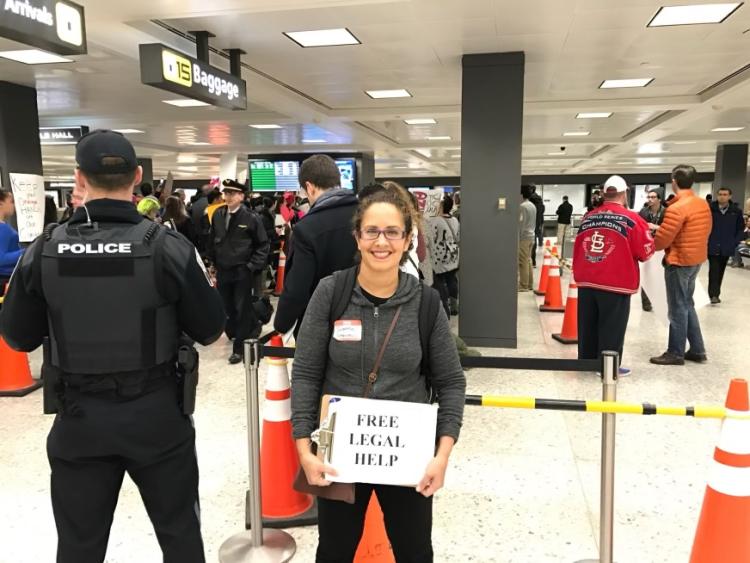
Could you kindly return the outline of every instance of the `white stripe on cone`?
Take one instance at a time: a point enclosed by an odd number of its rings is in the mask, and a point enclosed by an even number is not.
[[[747,439],[749,427],[748,426],[748,421],[739,419],[733,419],[728,417],[735,416],[747,416],[749,411],[739,411],[727,409],[727,418],[723,420],[722,430],[717,447],[722,451],[733,454],[750,454],[750,440]]]
[[[560,274],[558,266],[554,265],[550,267],[549,273],[549,277],[560,277]]]
[[[290,389],[289,375],[284,361],[284,365],[274,364],[269,364],[266,379],[266,390],[273,391],[282,391]]]
[[[577,299],[578,297],[578,288],[576,287],[571,286],[569,287],[568,296],[569,300],[570,298]]]
[[[750,497],[750,467],[744,467],[742,468],[727,466],[714,460],[709,469],[708,486],[715,491],[729,496],[742,497]]]
[[[291,401],[289,397],[288,399],[278,400],[272,400],[266,399],[263,409],[263,420],[271,422],[288,422],[291,418]]]

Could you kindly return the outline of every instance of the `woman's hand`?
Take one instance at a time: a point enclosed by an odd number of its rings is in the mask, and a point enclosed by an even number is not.
[[[331,481],[325,479],[325,473],[336,476],[337,474],[336,470],[322,462],[316,455],[311,452],[308,452],[300,457],[300,463],[310,485],[321,486],[327,486],[331,484]]]
[[[423,477],[416,488],[417,492],[428,498],[443,487],[445,475],[448,463],[448,457],[443,455],[438,455],[429,462]]]

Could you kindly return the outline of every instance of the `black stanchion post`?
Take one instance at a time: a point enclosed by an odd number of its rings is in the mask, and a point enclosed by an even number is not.
[[[258,340],[246,340],[244,344],[245,358],[248,442],[251,529],[234,535],[225,541],[219,550],[219,559],[221,563],[273,562],[284,563],[292,559],[296,551],[296,544],[292,536],[283,531],[274,529],[263,529],[261,508],[260,437],[258,378],[260,362],[260,344]]]

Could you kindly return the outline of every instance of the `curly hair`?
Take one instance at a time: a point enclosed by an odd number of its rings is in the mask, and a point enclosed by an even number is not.
[[[412,248],[411,236],[414,226],[414,213],[412,204],[408,196],[403,188],[398,189],[388,188],[387,185],[385,190],[378,191],[362,199],[353,218],[353,224],[356,237],[361,230],[364,215],[370,206],[379,203],[384,203],[392,205],[398,210],[401,215],[404,225],[405,236],[410,241],[409,245],[401,258],[401,264],[405,263],[408,258],[408,253]]]

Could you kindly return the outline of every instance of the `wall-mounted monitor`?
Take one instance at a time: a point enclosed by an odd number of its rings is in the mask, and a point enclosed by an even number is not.
[[[273,192],[278,191],[296,191],[299,189],[298,176],[300,162],[295,160],[281,161],[259,160],[249,160],[249,185],[252,191],[256,192],[267,191]]]
[[[345,189],[354,190],[357,183],[356,175],[357,171],[356,160],[353,158],[342,158],[340,159],[336,159],[336,163],[339,169],[341,177],[341,188]]]

